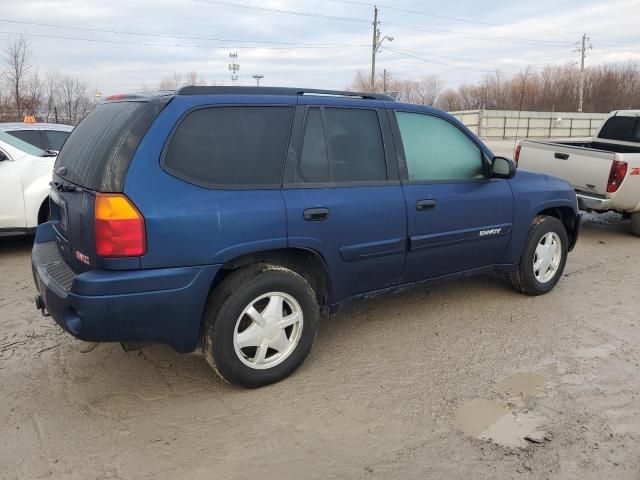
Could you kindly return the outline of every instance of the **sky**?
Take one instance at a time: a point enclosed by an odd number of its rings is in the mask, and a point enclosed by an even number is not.
[[[341,89],[350,85],[357,70],[371,71],[373,3],[363,0],[55,0],[0,0],[0,47],[12,36],[21,33],[29,38],[34,63],[42,75],[49,69],[76,76],[104,95],[156,87],[162,78],[194,71],[208,83],[230,84],[229,53],[237,50],[240,67],[238,85],[255,85],[254,74],[264,75],[262,85]],[[640,61],[640,0],[577,1],[545,0],[526,1],[472,0],[440,1],[384,0],[378,5],[381,36],[393,36],[393,41],[385,40],[377,57],[377,69],[385,69],[396,78],[416,79],[426,75],[438,75],[448,88],[478,81],[486,73],[498,71],[505,76],[513,75],[527,67],[538,69],[547,64],[579,63],[579,54],[574,51],[583,33],[588,35],[593,49],[587,51],[587,65],[608,62]]]

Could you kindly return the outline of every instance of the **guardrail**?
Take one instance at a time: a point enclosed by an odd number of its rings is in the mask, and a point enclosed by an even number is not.
[[[449,112],[457,118],[480,137],[487,139],[538,138],[556,138],[591,137],[596,133],[603,121],[610,114],[604,113],[549,112],[490,110],[469,110]]]

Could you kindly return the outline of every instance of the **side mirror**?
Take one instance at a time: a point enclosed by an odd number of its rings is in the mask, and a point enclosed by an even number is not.
[[[516,172],[516,165],[514,161],[510,159],[503,157],[498,156],[493,159],[491,167],[491,174],[492,178],[498,178],[509,179],[513,178]]]
[[[4,161],[9,159],[8,158],[6,154],[4,152],[0,151],[0,161]]]

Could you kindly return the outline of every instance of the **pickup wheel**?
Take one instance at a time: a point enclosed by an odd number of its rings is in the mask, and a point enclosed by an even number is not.
[[[294,372],[307,357],[317,332],[319,321],[319,307],[314,291],[305,279],[291,270],[275,265],[260,264],[242,269],[232,273],[210,294],[204,314],[201,332],[201,347],[207,361],[221,378],[233,384],[250,388],[259,387],[279,381]]]
[[[555,287],[562,275],[565,267],[568,248],[568,237],[564,226],[556,217],[538,216],[530,228],[518,269],[509,276],[512,284],[515,289],[523,293],[534,296],[547,293]]]
[[[631,230],[634,235],[639,236],[640,236],[640,212],[636,212],[631,215]]]

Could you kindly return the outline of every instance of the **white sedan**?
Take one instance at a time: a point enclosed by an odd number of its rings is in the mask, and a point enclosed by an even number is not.
[[[0,124],[0,236],[28,234],[33,232],[39,223],[47,221],[49,213],[48,198],[53,167],[57,152],[64,142],[62,135],[67,135],[74,127],[61,125],[48,126],[41,124]],[[34,143],[39,142],[50,142],[37,144],[42,148],[33,145],[29,140]]]

